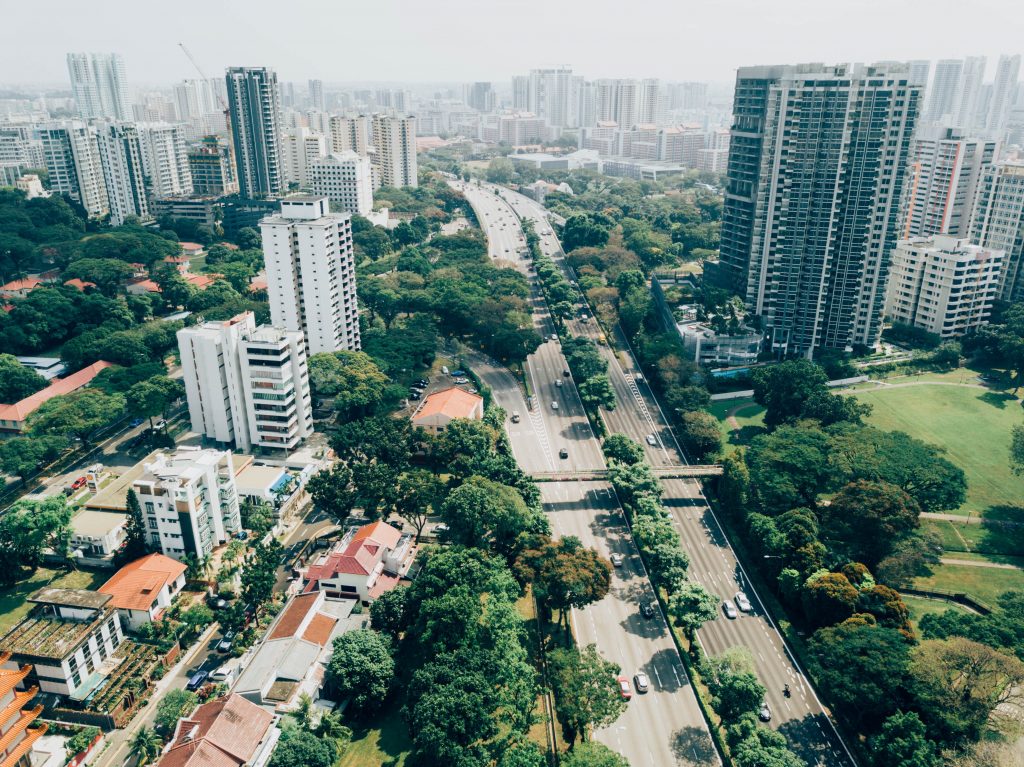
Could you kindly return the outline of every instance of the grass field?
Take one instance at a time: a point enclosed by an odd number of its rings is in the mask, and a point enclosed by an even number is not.
[[[903,595],[903,600],[910,612],[910,618],[915,627],[920,623],[921,618],[928,614],[935,614],[944,612],[949,609],[966,612],[965,608],[955,603],[921,597],[910,595]]]
[[[1024,570],[991,568],[944,564],[934,568],[932,576],[915,579],[914,586],[919,589],[966,593],[979,599],[990,606],[995,606],[997,597],[1006,590],[1024,590]]]
[[[766,432],[763,425],[765,408],[750,399],[742,398],[731,400],[717,401],[712,403],[710,411],[719,421],[726,449],[729,453],[738,447],[747,444],[758,434]],[[729,415],[735,408],[735,412],[733,416],[738,426],[737,430],[728,421]]]
[[[43,587],[93,589],[107,581],[112,573],[78,570],[67,572],[53,570],[40,567],[31,577],[16,584],[12,588],[0,591],[0,637],[28,614],[32,605],[25,601],[31,593]]]
[[[351,742],[337,762],[336,767],[402,767],[411,748],[408,731],[397,708],[383,710],[373,723],[373,727],[355,731]]]

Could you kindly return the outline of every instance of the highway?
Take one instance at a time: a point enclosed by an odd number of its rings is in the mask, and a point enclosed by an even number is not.
[[[709,655],[716,656],[731,647],[745,647],[750,651],[758,677],[767,689],[766,698],[772,712],[770,725],[786,735],[791,747],[809,763],[826,767],[848,767],[855,764],[810,684],[784,644],[782,637],[763,607],[705,499],[700,484],[694,480],[672,479],[663,481],[665,503],[691,559],[690,576],[723,599],[732,599],[737,591],[745,590],[755,610],[731,621],[723,614],[700,629],[697,637]],[[610,433],[623,433],[643,446],[647,460],[655,467],[668,467],[687,463],[654,396],[631,353],[618,352],[599,344],[599,349],[609,362],[609,377],[616,394],[616,410],[601,412]],[[564,256],[543,207],[531,199],[502,187],[499,192],[519,217],[533,221],[543,252],[551,257],[573,277],[563,260]],[[602,331],[595,320],[584,323],[578,318],[566,322],[570,332],[597,340]],[[619,348],[629,348],[619,328],[614,328]],[[793,693],[789,699],[783,695],[783,685],[789,684]],[[655,436],[655,446],[647,444],[647,435]],[[492,191],[498,187],[484,183],[483,189]]]
[[[556,536],[574,535],[606,556],[618,551],[627,557],[624,566],[615,570],[609,594],[599,602],[571,614],[575,639],[583,646],[594,642],[604,657],[618,664],[630,679],[641,669],[650,677],[651,692],[634,695],[623,715],[613,724],[596,732],[593,736],[626,757],[632,766],[711,765],[720,763],[695,696],[660,610],[653,619],[644,619],[638,611],[641,599],[653,600],[653,590],[631,540],[616,498],[607,482],[570,482],[540,483],[542,500]],[[571,378],[565,376],[566,365],[559,343],[549,337],[554,332],[542,300],[535,296],[534,307],[538,328],[548,339],[527,361],[525,368],[534,396],[534,410],[523,410],[527,404],[521,385],[511,373],[479,353],[467,352],[462,357],[491,389],[496,402],[508,411],[521,413],[520,423],[506,422],[512,449],[522,469],[530,471],[605,469],[599,441],[589,426]],[[459,182],[451,182],[468,196],[486,233],[508,242],[502,219],[510,215],[509,207],[493,194]],[[569,457],[561,460],[557,452],[564,447]],[[504,246],[490,251],[504,257]]]

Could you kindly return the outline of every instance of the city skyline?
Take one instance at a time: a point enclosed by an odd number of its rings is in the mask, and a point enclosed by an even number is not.
[[[124,57],[128,82],[137,85],[160,85],[196,77],[196,71],[177,44],[184,43],[210,78],[232,65],[274,67],[282,81],[322,80],[325,85],[362,82],[444,83],[477,80],[509,82],[512,76],[536,67],[568,66],[588,77],[657,77],[667,80],[697,80],[729,84],[740,66],[810,62],[836,63],[988,56],[985,81],[993,79],[999,53],[1016,54],[1023,47],[1015,25],[991,23],[1006,7],[990,0],[973,4],[971,14],[960,14],[951,0],[931,4],[929,15],[910,4],[865,0],[854,14],[830,10],[807,0],[793,0],[768,6],[747,0],[699,7],[668,6],[647,0],[630,5],[633,19],[658,19],[630,41],[609,35],[609,13],[622,9],[606,0],[542,5],[536,2],[496,3],[486,13],[466,0],[450,0],[428,6],[396,1],[343,9],[317,8],[321,23],[309,25],[301,1],[293,15],[275,15],[274,25],[262,24],[272,9],[262,0],[240,7],[216,7],[188,0],[179,6],[181,11],[152,23],[134,6],[118,0],[108,3],[102,18],[86,6],[58,1],[46,37],[30,35],[35,21],[31,7],[16,6],[4,9],[11,41],[32,39],[31,67],[24,66],[28,52],[11,43],[0,50],[0,72],[9,73],[0,83],[49,85],[67,83],[67,51],[116,52]],[[513,19],[521,19],[531,34],[509,34],[502,56],[495,56],[491,36],[479,34],[482,28],[517,29]],[[422,30],[444,15],[447,40],[422,36]],[[379,36],[362,34],[364,29],[388,29],[386,46]],[[102,21],[110,16],[123,20],[116,28]],[[917,31],[910,38],[901,32],[910,25]],[[949,13],[957,13],[958,24],[948,25]],[[710,29],[729,30],[727,35],[707,34]],[[200,13],[207,23],[193,23]]]

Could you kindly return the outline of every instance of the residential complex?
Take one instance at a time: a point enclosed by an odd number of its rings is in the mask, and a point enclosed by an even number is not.
[[[266,217],[260,223],[267,274],[272,326],[304,334],[309,355],[341,349],[356,350],[360,348],[355,269],[350,213],[330,213],[327,196],[299,195],[281,199],[279,214]]]
[[[142,508],[150,545],[170,557],[180,561],[190,555],[200,561],[242,528],[236,489],[233,453],[226,451],[179,446],[174,453],[158,452],[153,461],[145,463],[143,473],[131,484]]]
[[[279,94],[277,76],[274,71],[264,67],[232,67],[227,70],[226,80],[233,146],[240,194],[244,197],[264,197],[279,194],[286,188],[282,169],[280,139],[281,134]]]
[[[944,235],[935,235],[928,238],[914,238],[900,241],[893,252],[886,302],[886,314],[891,321],[917,327],[944,338],[958,337],[978,328],[987,321],[997,294],[1005,253],[969,244],[967,240]]]
[[[1024,299],[1024,216],[1024,162],[1006,162],[987,168],[980,180],[970,227],[970,241],[989,249],[1005,251],[1006,256],[999,287],[998,298],[1008,301],[1019,301]]]
[[[129,120],[132,116],[128,103],[124,62],[121,54],[70,53],[66,56],[72,91],[80,116],[84,118],[103,118],[113,120]]]
[[[301,331],[288,331],[270,326],[257,327],[253,312],[246,312],[229,320],[208,322],[178,331],[177,336],[192,429],[220,443],[231,444],[248,453],[253,447],[290,451],[313,432],[312,411],[304,338]]]
[[[909,81],[906,64],[860,67],[811,65],[741,68],[737,74],[734,113],[721,239],[720,260],[713,280],[743,297],[753,314],[760,316],[773,352],[781,356],[812,356],[817,348],[848,350],[876,345],[880,332],[890,254],[898,235],[898,211],[921,87]]]
[[[373,142],[375,152],[373,163],[379,168],[381,185],[388,187],[418,187],[418,170],[416,150],[416,118],[412,116],[394,117],[375,113],[372,120]]]
[[[308,169],[310,186],[315,195],[328,197],[331,211],[336,213],[345,212],[365,216],[370,213],[373,207],[373,177],[370,160],[350,150],[331,154],[313,161]]]

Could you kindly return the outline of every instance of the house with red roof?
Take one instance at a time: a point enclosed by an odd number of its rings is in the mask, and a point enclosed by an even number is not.
[[[112,596],[108,606],[116,608],[123,618],[134,630],[159,618],[165,609],[170,608],[173,598],[186,586],[186,565],[160,553],[151,553],[124,566],[96,591]]]
[[[229,694],[198,706],[193,713],[180,719],[175,728],[172,739],[157,763],[157,767],[263,767],[267,764],[280,736],[278,716],[236,694]]]
[[[456,387],[452,387],[429,395],[412,417],[412,425],[435,435],[443,432],[451,421],[458,418],[474,420],[482,420],[484,411],[483,397]]]
[[[73,278],[65,281],[63,284],[77,289],[82,292],[86,292],[87,289],[93,289],[97,287],[94,282],[81,280],[80,278]]]
[[[46,282],[38,276],[29,276],[24,278],[13,280],[0,286],[0,296],[10,298],[26,296],[32,290]]]
[[[413,537],[380,520],[357,528],[350,528],[342,540],[310,565],[304,577],[304,593],[322,591],[328,599],[357,599],[367,604],[386,592],[397,587],[413,562],[415,551]]]
[[[73,392],[89,384],[103,369],[112,366],[112,363],[101,360],[66,377],[52,381],[49,386],[13,404],[0,404],[0,433],[21,433],[29,416],[45,402],[57,396]]]
[[[201,255],[204,251],[204,246],[200,243],[181,241],[179,244],[184,254],[190,256]]]

